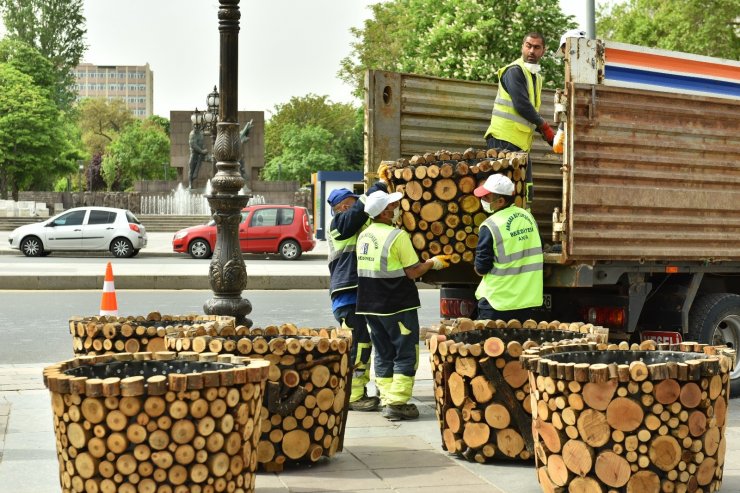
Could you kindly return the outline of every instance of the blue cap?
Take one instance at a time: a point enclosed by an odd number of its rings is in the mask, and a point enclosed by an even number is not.
[[[348,189],[344,188],[340,188],[332,191],[329,195],[327,202],[333,207],[349,197],[358,198],[358,196]]]

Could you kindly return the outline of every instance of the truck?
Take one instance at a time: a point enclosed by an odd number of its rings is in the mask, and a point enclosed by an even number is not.
[[[558,155],[536,135],[530,155],[533,164],[534,196],[530,208],[537,221],[544,248],[544,301],[541,320],[582,321],[609,327],[612,338],[636,342],[647,339],[675,343],[687,340],[736,348],[740,347],[740,62],[599,40],[570,38],[566,43],[564,88],[543,91],[541,114],[565,129],[564,153]],[[365,82],[365,173],[373,173],[381,162],[442,149],[485,148],[484,135],[498,87],[494,84],[374,70],[369,70]],[[473,293],[480,280],[471,263],[461,262],[441,271],[431,271],[420,280],[440,288],[440,315],[444,318],[475,317],[476,301]],[[740,389],[740,365],[732,373],[733,394]]]

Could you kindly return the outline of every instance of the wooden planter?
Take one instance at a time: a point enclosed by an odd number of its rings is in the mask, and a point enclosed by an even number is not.
[[[223,354],[231,353],[252,358],[263,358],[271,363],[262,410],[261,438],[257,450],[257,459],[263,470],[280,472],[286,462],[318,461],[322,456],[331,457],[342,449],[347,416],[352,372],[349,361],[350,338],[338,337],[335,329],[300,329],[291,324],[262,328],[249,328],[242,326],[196,335],[202,331],[187,329],[180,333],[166,336],[167,346],[172,350],[188,349],[197,353]]]
[[[492,174],[504,174],[515,183],[515,205],[522,207],[526,204],[526,177],[527,153],[490,150],[477,150],[470,148],[463,152],[439,151],[383,163],[389,165],[392,173],[389,191],[398,191],[405,194],[400,203],[402,211],[402,226],[411,235],[412,243],[423,261],[438,254],[451,255],[451,263],[456,264],[462,262],[473,263],[478,237],[478,227],[488,216],[481,208],[480,199],[473,195],[473,190]]]
[[[539,355],[525,355],[523,363],[529,368],[537,471],[542,490],[546,492],[712,492],[720,489],[726,447],[725,430],[729,392],[729,374],[734,363],[734,350],[690,343],[669,346],[674,351],[652,350],[610,350],[557,353],[543,350]],[[650,342],[646,347],[655,348]]]
[[[596,342],[588,342],[593,326],[581,324],[566,324],[528,321],[523,324],[518,321],[472,321],[460,318],[450,330],[442,326],[441,335],[433,335],[429,340],[434,381],[436,408],[444,449],[472,461],[481,462],[497,459],[532,459],[534,446],[531,428],[531,410],[527,372],[518,359],[524,350],[544,344],[552,346],[570,342],[574,339],[588,347],[596,348]]]
[[[179,332],[188,327],[202,328],[206,330],[234,324],[234,317],[220,316],[196,315],[172,316],[153,312],[145,316],[134,316],[120,317],[114,316],[72,317],[69,321],[69,329],[73,339],[73,350],[75,355],[96,355],[128,352],[133,353],[144,351],[153,352],[166,350],[164,337],[168,333]]]
[[[215,491],[250,492],[254,490],[257,446],[262,419],[259,406],[268,372],[268,363],[258,360],[233,363],[197,361],[197,354],[187,358],[176,358],[173,352],[159,352],[81,357],[47,367],[44,371],[44,381],[51,394],[62,492],[102,492],[151,493],[161,491]]]

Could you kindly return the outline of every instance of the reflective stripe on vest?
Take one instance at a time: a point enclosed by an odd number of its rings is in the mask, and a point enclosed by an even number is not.
[[[494,309],[504,311],[541,306],[542,300],[543,282],[542,278],[543,260],[541,242],[535,220],[529,212],[514,206],[510,206],[494,213],[480,225],[490,230],[493,236],[495,257],[492,270],[484,275],[476,291],[476,298],[486,298]]]
[[[491,135],[500,140],[504,140],[513,144],[525,151],[529,151],[536,126],[517,113],[513,105],[510,95],[500,82],[499,82],[497,96],[494,103],[490,125],[485,135]],[[542,76],[536,78],[536,87],[533,81],[533,76],[525,66],[521,58],[498,70],[499,81],[505,71],[515,65],[522,69],[527,85],[529,100],[535,110],[539,111],[541,100]]]
[[[387,236],[383,242],[379,258],[372,261],[366,259],[364,260],[358,256],[358,276],[363,277],[382,279],[386,279],[402,277],[406,277],[404,268],[400,265],[389,266],[389,255],[390,249],[393,243],[402,230],[388,226],[386,227],[392,231],[388,232]],[[373,233],[376,234],[384,230],[379,228],[374,228]],[[360,252],[361,255],[368,252]]]

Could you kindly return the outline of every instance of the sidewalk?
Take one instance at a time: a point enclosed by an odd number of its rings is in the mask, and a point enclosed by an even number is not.
[[[25,261],[19,262],[4,262],[0,275],[0,289],[26,290],[57,289],[99,289],[103,282],[105,271],[104,265],[109,261],[113,262],[116,289],[210,289],[208,274],[210,261],[192,259],[186,255],[172,252],[172,233],[148,233],[149,243],[136,258],[118,259],[103,252],[57,253],[45,258],[33,258],[25,259],[19,251],[10,249],[7,239],[8,232],[0,232],[0,257],[15,256]],[[329,289],[329,274],[326,262],[328,247],[326,241],[318,241],[315,249],[302,255],[301,259],[287,262],[272,254],[269,261],[265,255],[244,255],[249,289],[277,290],[292,289]],[[185,262],[151,262],[166,257],[181,257]],[[58,259],[71,256],[85,259],[79,262],[71,262]]]
[[[350,412],[345,436],[344,451],[312,466],[291,467],[280,473],[259,473],[255,489],[261,493],[317,492],[385,492],[410,493],[423,491],[501,493],[517,493],[538,492],[539,488],[532,466],[526,463],[491,465],[472,464],[453,458],[441,449],[441,440],[435,416],[429,352],[422,350],[414,395],[422,416],[416,422],[389,422],[376,413]],[[41,381],[41,370],[46,365],[0,365],[0,493],[52,493],[60,491],[50,398]]]
[[[344,451],[312,466],[291,467],[280,473],[258,473],[256,491],[260,493],[328,492],[387,493],[439,492],[450,493],[537,493],[541,491],[532,464],[527,462],[471,463],[449,455],[441,449],[441,439],[435,416],[432,379],[428,351],[422,348],[414,395],[422,416],[416,421],[390,423],[377,413],[350,412],[345,436]],[[41,381],[41,370],[45,365],[0,365],[0,493],[54,493],[60,491],[50,398]],[[740,409],[735,401],[730,402],[726,431],[727,449],[721,493],[740,493]]]

